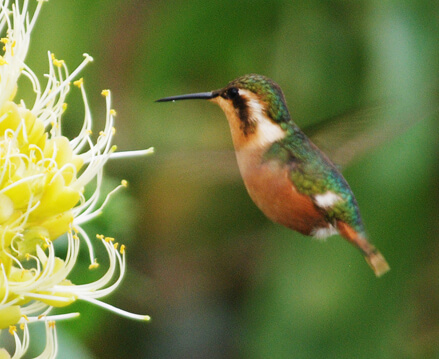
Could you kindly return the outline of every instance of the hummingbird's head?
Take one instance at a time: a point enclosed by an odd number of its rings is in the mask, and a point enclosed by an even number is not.
[[[231,105],[236,110],[241,112],[238,116],[244,121],[256,121],[261,112],[275,123],[281,124],[290,120],[290,116],[286,104],[285,98],[281,89],[274,81],[264,76],[256,74],[249,74],[238,78],[232,81],[223,89],[215,91],[223,99],[229,104],[227,105],[221,100],[217,101],[224,110]]]
[[[236,150],[249,143],[254,143],[258,145],[267,145],[279,140],[285,136],[285,131],[281,128],[282,123],[290,122],[290,116],[287,108],[285,99],[281,89],[275,82],[265,76],[254,74],[248,74],[231,81],[225,88],[209,92],[200,93],[169,97],[158,100],[159,102],[180,100],[187,99],[206,99],[216,103],[222,108],[226,115],[230,126]]]

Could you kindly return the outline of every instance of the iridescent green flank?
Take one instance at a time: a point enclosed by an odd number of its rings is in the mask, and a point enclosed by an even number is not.
[[[363,233],[364,229],[361,219],[357,203],[348,184],[334,164],[310,141],[291,119],[288,111],[283,93],[279,86],[269,79],[259,75],[251,74],[239,78],[230,83],[227,87],[235,87],[247,89],[257,94],[262,102],[266,104],[266,113],[272,120],[280,125],[287,133],[285,138],[273,144],[264,156],[264,160],[274,160],[279,161],[290,168],[290,178],[299,192],[309,196],[324,194],[329,191],[338,195],[343,199],[331,207],[324,208],[325,214],[329,222],[333,223],[337,220],[341,220],[352,226],[358,233]]]
[[[333,223],[337,220],[343,221],[350,225],[359,233],[363,233],[364,229],[356,200],[348,184],[342,175],[332,162],[302,133],[294,123],[283,124],[283,128],[287,130],[287,136],[282,140],[273,144],[266,154],[265,158],[277,159],[290,168],[290,177],[298,191],[309,196],[314,196],[320,194],[324,194],[329,191],[339,195],[343,200],[338,202],[332,206],[325,209],[325,214],[329,222]]]

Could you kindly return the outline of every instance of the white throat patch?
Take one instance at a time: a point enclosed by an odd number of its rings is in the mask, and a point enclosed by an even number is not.
[[[247,104],[249,108],[250,121],[254,122],[257,126],[257,130],[255,138],[253,143],[262,146],[266,146],[280,140],[285,137],[286,134],[284,130],[282,130],[280,126],[272,121],[268,117],[265,113],[262,106],[258,100],[256,99],[254,94],[249,91],[240,89],[240,95],[247,99]]]

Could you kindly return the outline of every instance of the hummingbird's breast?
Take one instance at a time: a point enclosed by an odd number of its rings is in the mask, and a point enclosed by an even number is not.
[[[255,203],[268,218],[287,227],[307,235],[311,234],[318,228],[325,228],[329,226],[322,212],[318,210],[309,196],[299,193],[289,178],[289,168],[274,160],[262,161],[264,149],[254,150],[256,149],[249,150],[243,149],[236,152],[237,159],[241,174],[248,192],[250,196]]]

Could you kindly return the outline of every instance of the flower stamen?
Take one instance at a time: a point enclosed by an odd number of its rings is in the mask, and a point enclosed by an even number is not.
[[[0,42],[4,51],[0,56],[0,329],[8,329],[15,341],[14,359],[22,357],[28,348],[30,339],[28,326],[35,322],[44,322],[46,333],[46,345],[39,357],[55,357],[58,350],[55,322],[76,317],[79,313],[50,315],[51,309],[65,307],[78,300],[83,300],[132,319],[149,320],[148,316],[133,314],[97,300],[114,291],[120,284],[126,271],[125,246],[109,236],[97,235],[97,239],[105,249],[105,254],[108,258],[108,267],[101,277],[90,283],[77,284],[68,279],[77,262],[80,246],[85,246],[89,253],[90,261],[89,270],[100,266],[95,255],[92,241],[81,225],[101,214],[115,193],[128,184],[125,180],[106,194],[102,196],[103,167],[109,159],[113,159],[150,154],[154,149],[119,153],[112,141],[116,133],[114,122],[116,111],[112,108],[111,93],[108,89],[101,92],[105,99],[105,125],[96,140],[92,139],[93,118],[87,97],[83,78],[77,76],[94,59],[87,54],[79,65],[70,73],[65,61],[48,52],[48,70],[42,86],[37,75],[25,63],[30,41],[30,35],[42,6],[44,0],[39,0],[33,14],[28,13],[28,1],[13,0],[11,6],[4,0],[0,5]],[[67,108],[66,98],[72,86],[79,88],[84,111],[82,128],[72,141],[62,134],[62,116]],[[15,100],[18,88],[17,81],[21,75],[31,84],[34,93],[31,106],[27,106],[23,99]],[[66,251],[61,256],[55,242],[65,243]],[[88,197],[86,188],[90,183],[93,189]]]

